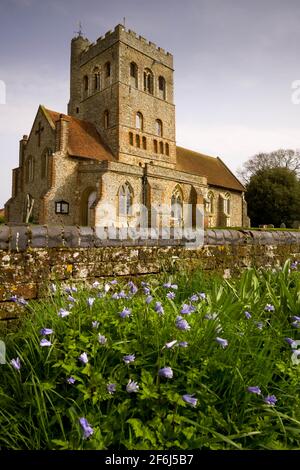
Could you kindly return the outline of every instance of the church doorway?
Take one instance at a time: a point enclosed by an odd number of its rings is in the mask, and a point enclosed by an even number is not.
[[[86,226],[93,226],[94,222],[95,202],[97,198],[97,193],[95,189],[87,188],[89,189],[85,190],[82,196],[81,207],[81,225]]]

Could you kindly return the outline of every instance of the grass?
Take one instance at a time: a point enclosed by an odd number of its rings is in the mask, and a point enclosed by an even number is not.
[[[227,280],[215,276],[207,277],[200,272],[178,273],[171,278],[165,275],[149,280],[149,285],[140,285],[137,293],[134,284],[123,282],[78,287],[76,292],[58,285],[47,301],[25,307],[29,312],[20,330],[6,336],[7,364],[1,366],[0,392],[0,445],[2,449],[268,449],[300,449],[300,425],[299,366],[292,363],[292,350],[285,338],[299,339],[298,329],[291,326],[292,316],[300,316],[300,273],[288,261],[281,270],[246,270],[239,279]],[[53,333],[43,337],[52,343],[48,346],[41,347],[41,328],[51,328]],[[191,329],[184,331],[175,326],[178,314],[188,322]],[[170,366],[174,375],[169,378],[161,377],[159,370]],[[139,385],[137,391],[129,393],[126,388],[130,379]],[[270,394],[277,397],[275,406],[267,404],[265,400]],[[90,426],[84,434],[79,418],[85,418]],[[195,309],[189,314],[180,313],[185,303]],[[123,356],[135,354],[135,361],[126,365]],[[21,370],[15,369],[9,361],[20,358]],[[60,308],[66,309],[71,313],[63,318],[58,315]],[[261,394],[250,393],[247,387],[260,387]],[[84,365],[79,359],[82,353],[87,353],[88,363]],[[107,384],[116,384],[116,392],[108,393]],[[125,307],[132,313],[123,319],[120,315]],[[161,302],[164,312],[160,314],[154,306]],[[125,291],[126,298],[112,298]],[[167,297],[168,291],[175,294],[174,300]],[[274,307],[274,311],[265,310],[268,303]],[[145,300],[150,295],[154,298],[148,305]],[[176,340],[170,349],[165,344]],[[162,285],[169,282],[174,286],[167,288]],[[187,347],[179,346],[180,342],[188,342]],[[187,394],[192,396],[186,402],[183,397]],[[68,383],[70,376],[76,381],[72,384]],[[246,318],[245,311],[250,312],[251,318]],[[217,342],[218,336],[226,342]]]

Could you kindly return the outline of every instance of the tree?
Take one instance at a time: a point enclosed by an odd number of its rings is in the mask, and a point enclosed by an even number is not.
[[[300,220],[300,183],[295,173],[287,168],[272,168],[270,169],[262,169],[256,172],[250,179],[245,196],[248,206],[248,214],[251,220],[252,226],[257,226],[261,224],[274,224],[275,227],[279,227],[283,223],[290,228],[295,220]]]
[[[261,153],[257,154],[250,158],[244,163],[242,169],[238,170],[238,175],[245,184],[249,183],[251,176],[257,173],[257,171],[266,169],[282,167],[294,171],[300,176],[300,150],[282,149],[268,153]]]

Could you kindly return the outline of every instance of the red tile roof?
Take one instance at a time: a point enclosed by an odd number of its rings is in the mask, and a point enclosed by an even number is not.
[[[176,168],[177,170],[207,177],[208,184],[212,186],[216,186],[239,191],[245,191],[244,187],[219,157],[216,158],[195,152],[181,147],[177,147],[177,161]]]
[[[68,152],[70,156],[88,158],[102,161],[104,160],[115,161],[115,159],[110,151],[103,141],[95,126],[92,123],[85,121],[44,108],[43,109],[47,117],[47,118],[51,120],[53,125],[62,117],[69,122],[69,127]]]

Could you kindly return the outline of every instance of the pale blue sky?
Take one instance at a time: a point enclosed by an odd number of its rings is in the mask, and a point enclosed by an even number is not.
[[[65,113],[69,96],[69,51],[70,41],[81,19],[85,36],[93,41],[126,18],[126,26],[174,54],[175,72],[175,92],[177,124],[177,144],[203,152],[220,156],[234,171],[250,156],[258,152],[275,150],[280,147],[299,149],[300,106],[291,103],[291,83],[300,78],[300,0],[118,0],[0,0],[0,80],[5,81],[7,89],[6,105],[0,103],[0,208],[10,196],[11,170],[18,163],[18,142],[23,134],[28,134],[39,104]]]

